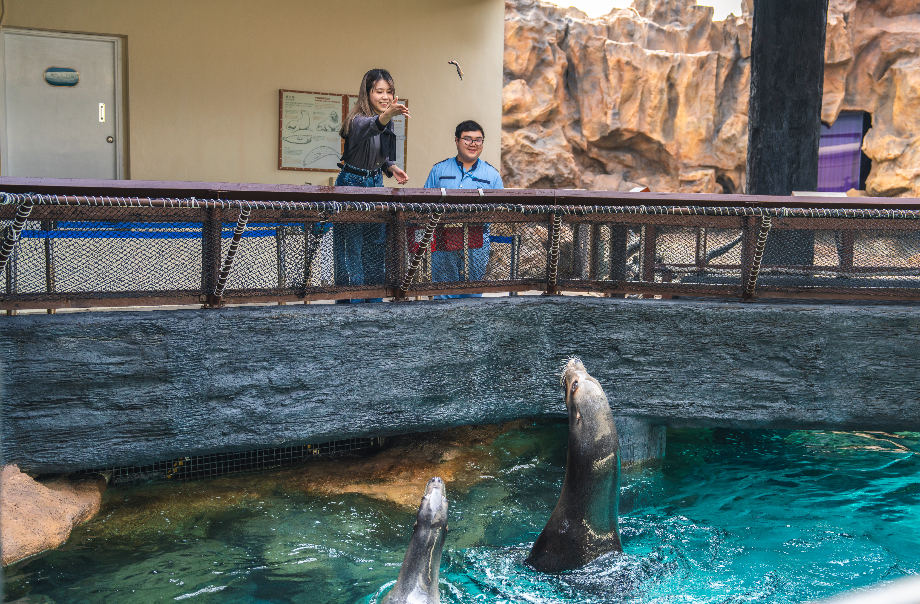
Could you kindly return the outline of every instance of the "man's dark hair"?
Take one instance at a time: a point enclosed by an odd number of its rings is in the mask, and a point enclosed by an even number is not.
[[[482,133],[484,138],[484,131],[482,127],[476,122],[472,120],[467,120],[460,123],[456,128],[455,133],[455,137],[459,139],[463,132],[467,132],[478,131]]]

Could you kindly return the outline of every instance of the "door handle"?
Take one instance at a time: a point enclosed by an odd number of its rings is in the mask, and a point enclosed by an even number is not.
[[[108,136],[106,139],[107,144],[108,143],[112,143],[114,142],[114,138],[112,136]]]

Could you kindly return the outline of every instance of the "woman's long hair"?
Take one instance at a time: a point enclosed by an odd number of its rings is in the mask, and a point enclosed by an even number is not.
[[[357,115],[368,116],[368,117],[376,115],[369,102],[369,94],[379,80],[384,80],[389,85],[395,97],[395,85],[393,79],[388,71],[384,69],[370,69],[364,76],[358,94],[358,98],[354,108],[350,110],[340,129],[340,135],[343,139],[348,135],[352,121]]]

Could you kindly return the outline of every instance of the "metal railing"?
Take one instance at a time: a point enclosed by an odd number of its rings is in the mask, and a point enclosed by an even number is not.
[[[477,191],[190,184],[0,179],[0,310],[201,304],[211,308],[233,303],[393,297],[397,301],[420,295],[534,291],[557,294],[563,291],[651,297],[804,298],[920,300],[920,202],[897,199],[720,196],[531,190]]]

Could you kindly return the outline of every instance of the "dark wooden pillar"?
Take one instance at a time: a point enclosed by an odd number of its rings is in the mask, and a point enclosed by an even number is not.
[[[747,165],[746,193],[756,195],[790,195],[792,191],[815,191],[817,187],[818,151],[821,124],[826,26],[828,0],[755,0],[754,5],[751,57],[751,82],[749,106],[749,135]],[[813,264],[814,233],[810,231],[774,231],[770,235],[764,257],[764,264]]]

